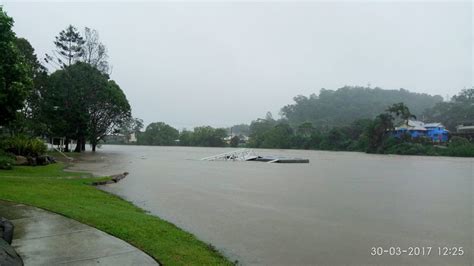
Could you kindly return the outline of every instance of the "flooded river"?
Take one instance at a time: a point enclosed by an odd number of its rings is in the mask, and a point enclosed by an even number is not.
[[[119,183],[107,186],[106,190],[116,194],[194,234],[203,241],[211,243],[232,260],[237,260],[243,264],[272,264],[289,265],[314,264],[335,265],[346,264],[357,265],[364,264],[467,265],[472,263],[473,245],[473,175],[474,159],[460,158],[370,155],[361,153],[283,150],[256,150],[259,155],[276,155],[309,158],[310,164],[273,164],[257,162],[233,162],[199,161],[204,157],[233,150],[224,148],[121,146],[105,145],[94,155],[87,155],[83,161],[72,168],[91,171],[98,175],[119,173],[127,170],[131,174]],[[381,247],[386,250],[393,246],[407,252],[399,255],[390,255],[390,251],[381,255],[372,256],[372,247]],[[431,247],[430,255],[408,254],[417,247]],[[444,252],[443,248],[462,247],[464,255],[455,255]]]

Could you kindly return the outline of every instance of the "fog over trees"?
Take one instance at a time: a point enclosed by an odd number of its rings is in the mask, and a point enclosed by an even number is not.
[[[111,78],[111,68],[107,47],[102,42],[97,30],[87,27],[81,30],[72,25],[65,26],[51,42],[51,51],[44,56],[45,66],[27,39],[16,36],[12,29],[14,20],[0,8],[1,35],[0,48],[3,55],[0,59],[0,123],[3,136],[21,136],[16,140],[21,141],[39,137],[45,139],[64,138],[66,151],[70,150],[70,143],[74,143],[76,152],[84,151],[89,143],[94,151],[100,143],[182,146],[234,147],[339,150],[387,153],[471,156],[474,152],[468,139],[452,138],[456,144],[444,151],[435,148],[430,140],[425,138],[416,139],[405,136],[396,140],[391,133],[399,123],[408,124],[409,119],[417,119],[427,122],[441,122],[453,133],[460,124],[473,122],[474,112],[474,89],[463,89],[456,95],[444,101],[441,96],[412,92],[408,89],[388,90],[378,87],[346,86],[334,89],[322,89],[308,96],[298,95],[293,98],[294,102],[283,106],[276,117],[269,111],[263,119],[256,114],[254,120],[228,127],[215,128],[206,124],[189,129],[177,128],[161,120],[145,125],[141,117],[132,117],[132,108],[124,92],[117,82]],[[215,113],[236,112],[247,107],[238,104],[227,109],[215,110]],[[111,136],[120,137],[112,141]]]
[[[336,90],[330,90],[322,89],[318,95],[313,94],[308,97],[300,95],[293,98],[296,103],[287,105],[281,109],[282,116],[287,119],[291,125],[298,125],[305,122],[311,122],[315,127],[336,126],[341,126],[346,125],[358,119],[371,119],[386,109],[386,107],[392,104],[402,102],[410,109],[412,113],[420,117],[427,109],[432,107],[443,100],[442,96],[414,93],[404,89],[396,90],[383,90],[382,88],[354,87],[344,87]]]

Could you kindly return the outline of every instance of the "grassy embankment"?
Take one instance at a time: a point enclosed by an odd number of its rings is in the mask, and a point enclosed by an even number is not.
[[[0,199],[36,206],[65,216],[97,228],[126,241],[143,250],[165,265],[228,265],[232,264],[216,250],[199,240],[194,236],[159,218],[148,214],[144,211],[130,203],[118,197],[100,190],[90,184],[94,181],[106,179],[107,178],[94,178],[89,175],[82,173],[64,172],[64,164],[58,163],[53,165],[33,167],[26,166],[16,167],[12,170],[0,170]]]

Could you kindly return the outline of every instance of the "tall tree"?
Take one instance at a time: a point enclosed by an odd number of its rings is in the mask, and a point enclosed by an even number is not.
[[[89,119],[87,107],[86,90],[91,84],[96,85],[98,79],[88,74],[86,68],[81,64],[79,65],[75,64],[56,71],[50,75],[48,86],[46,86],[41,104],[41,116],[44,122],[47,126],[47,134],[52,137],[66,137],[66,149],[68,152],[68,142],[73,139],[78,140],[78,145],[76,145],[76,151],[80,152],[82,148],[82,142],[86,138],[88,119]],[[104,87],[105,82],[99,79]]]
[[[28,66],[22,57],[16,45],[16,38],[12,28],[14,22],[12,18],[7,15],[0,5],[0,125],[4,125],[15,119],[17,110],[21,109],[28,94],[32,85],[32,79],[28,71]]]
[[[56,35],[54,43],[57,49],[52,53],[54,53],[54,57],[50,55],[46,54],[45,62],[52,63],[56,63],[62,68],[70,66],[81,59],[84,55],[84,46],[83,48],[85,42],[83,38],[75,27],[70,24],[66,29],[61,31],[57,37]]]
[[[130,106],[125,95],[118,85],[113,80],[109,80],[103,88],[99,87],[91,86],[90,95],[91,97],[88,106],[89,119],[88,128],[88,134],[90,143],[92,147],[92,151],[96,151],[96,147],[99,141],[109,134],[120,128],[130,117]]]
[[[76,139],[78,143],[75,151],[79,153],[88,138],[94,151],[97,144],[105,135],[110,133],[117,129],[125,121],[129,118],[130,112],[130,107],[126,98],[119,86],[114,82],[108,79],[109,77],[90,65],[80,62],[74,64],[56,72],[51,75],[51,81],[46,92],[43,109],[49,125],[51,135],[56,136],[65,136],[70,139]]]
[[[24,62],[29,76],[32,80],[32,89],[26,99],[24,108],[22,108],[20,112],[17,112],[17,117],[15,121],[11,122],[8,126],[10,131],[18,133],[40,135],[44,132],[44,125],[41,121],[39,109],[42,101],[42,95],[44,95],[44,89],[47,84],[48,76],[47,69],[41,64],[36,55],[34,49],[26,39],[17,37],[15,42],[19,52]]]
[[[104,44],[100,41],[99,34],[96,30],[86,27],[84,31],[84,39],[83,50],[82,61],[91,65],[96,68],[103,73],[108,73],[110,69],[108,61],[108,57],[107,50]]]

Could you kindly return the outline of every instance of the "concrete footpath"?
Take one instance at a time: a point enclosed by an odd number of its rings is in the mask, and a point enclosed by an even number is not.
[[[159,265],[156,261],[143,252],[129,244],[119,239],[94,228],[57,214],[51,213],[38,208],[4,201],[0,201],[0,216],[7,218],[15,225],[14,237],[12,245],[23,259],[25,266],[32,265]]]

